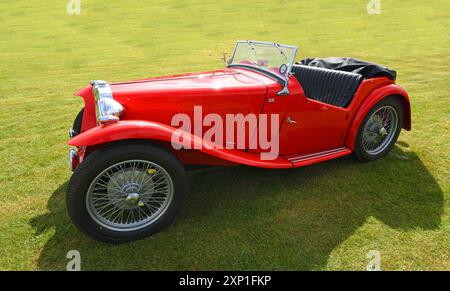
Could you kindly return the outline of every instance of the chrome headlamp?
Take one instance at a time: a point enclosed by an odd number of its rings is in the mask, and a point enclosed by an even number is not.
[[[105,81],[100,80],[96,80],[91,82],[93,89],[93,94],[95,99],[96,105],[96,116],[98,124],[102,125],[119,121],[119,117],[124,110],[122,105],[118,102],[113,99],[112,91],[110,85]]]

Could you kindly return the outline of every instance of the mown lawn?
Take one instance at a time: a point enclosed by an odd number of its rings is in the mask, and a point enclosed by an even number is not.
[[[206,269],[315,270],[366,269],[368,250],[379,250],[384,270],[415,270],[450,269],[450,177],[449,173],[450,75],[450,2],[446,0],[432,1],[416,1],[382,0],[381,15],[368,15],[366,11],[367,0],[325,1],[177,1],[173,0],[131,1],[81,0],[81,15],[68,15],[65,1],[15,1],[0,2],[0,175],[0,269],[66,269],[66,252],[73,249],[81,251],[83,269],[202,270]],[[349,157],[305,168],[285,171],[272,171],[248,168],[217,168],[189,173],[190,195],[182,214],[171,228],[148,239],[119,246],[101,244],[81,235],[70,222],[65,209],[65,191],[70,174],[66,165],[68,130],[83,101],[71,93],[94,79],[116,81],[223,67],[221,53],[229,52],[237,39],[257,39],[300,45],[299,58],[317,56],[352,56],[384,64],[398,71],[398,82],[408,90],[412,99],[413,131],[403,132],[393,152],[380,161],[360,165]]]

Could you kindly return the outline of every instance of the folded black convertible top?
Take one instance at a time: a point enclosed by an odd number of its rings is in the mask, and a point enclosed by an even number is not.
[[[308,58],[304,59],[297,63],[297,64],[309,66],[318,67],[335,70],[350,72],[361,74],[365,78],[371,78],[384,76],[388,77],[393,80],[397,79],[396,78],[396,71],[387,68],[383,66],[360,60],[352,58],[346,57],[331,57],[327,58]]]

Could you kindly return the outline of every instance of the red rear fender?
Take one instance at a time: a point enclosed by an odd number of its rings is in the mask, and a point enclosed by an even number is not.
[[[360,107],[349,129],[347,136],[346,143],[346,147],[351,150],[355,150],[355,143],[358,130],[365,117],[370,110],[375,105],[384,98],[392,95],[397,96],[402,103],[403,106],[404,116],[402,127],[407,130],[411,130],[411,113],[409,97],[405,90],[399,86],[395,84],[391,84],[379,88],[375,90],[368,96]]]

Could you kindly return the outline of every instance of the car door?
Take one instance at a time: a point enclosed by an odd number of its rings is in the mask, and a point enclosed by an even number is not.
[[[289,95],[279,95],[271,93],[266,102],[263,111],[265,113],[277,113],[284,117],[280,119],[280,132],[279,136],[280,154],[293,155],[303,155],[315,153],[337,148],[344,146],[346,131],[349,120],[349,112],[345,109],[337,107],[307,98],[300,84],[295,77],[291,77],[289,81]]]

